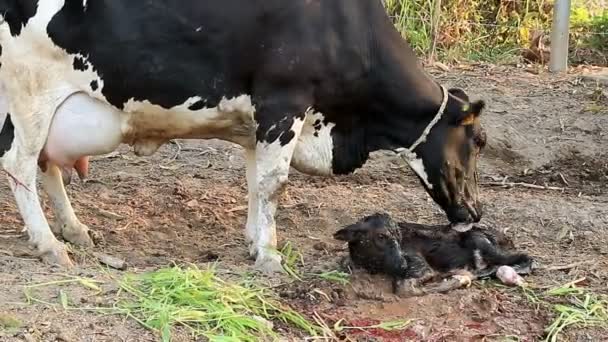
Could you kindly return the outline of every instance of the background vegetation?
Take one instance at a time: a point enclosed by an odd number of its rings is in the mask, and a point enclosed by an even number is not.
[[[429,57],[436,57],[440,60],[451,62],[464,60],[475,61],[505,62],[520,59],[527,49],[539,47],[533,38],[540,37],[540,42],[548,45],[552,22],[554,0],[384,0],[385,5],[395,24],[419,55]],[[591,64],[608,66],[608,0],[572,0],[570,27],[570,64]]]

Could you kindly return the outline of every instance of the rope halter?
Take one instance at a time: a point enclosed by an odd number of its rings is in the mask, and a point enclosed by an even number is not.
[[[419,137],[409,148],[398,148],[393,151],[404,160],[414,172],[418,174],[428,188],[432,190],[432,184],[429,183],[427,178],[421,175],[418,170],[423,170],[422,160],[418,157],[414,151],[419,145],[425,142],[432,129],[442,117],[446,108],[449,96],[447,88],[442,85],[441,86],[443,98],[442,103],[432,121],[428,124]]]

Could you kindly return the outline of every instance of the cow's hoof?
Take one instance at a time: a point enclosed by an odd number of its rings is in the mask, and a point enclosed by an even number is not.
[[[61,266],[67,268],[72,268],[74,265],[69,256],[67,252],[66,248],[63,244],[58,242],[53,248],[47,250],[40,253],[40,257],[42,261],[48,264]]]
[[[94,242],[89,234],[89,230],[87,226],[81,223],[79,223],[73,227],[68,228],[64,227],[62,231],[62,235],[65,240],[70,242],[73,244],[83,247],[94,247]]]
[[[284,273],[285,271],[282,265],[281,261],[282,261],[281,257],[278,253],[268,252],[259,252],[258,250],[255,266],[256,269],[268,275],[271,275],[277,273]]]
[[[256,260],[257,258],[258,253],[257,246],[252,242],[250,242],[249,245],[249,256],[250,260]]]

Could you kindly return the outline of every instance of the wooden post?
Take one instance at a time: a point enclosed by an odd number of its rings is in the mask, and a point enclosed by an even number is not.
[[[553,20],[551,38],[550,71],[556,73],[566,71],[568,66],[569,27],[569,23],[571,0],[555,0],[554,7]]]
[[[431,36],[432,42],[430,58],[429,58],[431,62],[434,62],[436,57],[436,46],[438,37],[438,33],[441,16],[441,6],[442,0],[434,0],[434,7],[433,12],[431,16]]]

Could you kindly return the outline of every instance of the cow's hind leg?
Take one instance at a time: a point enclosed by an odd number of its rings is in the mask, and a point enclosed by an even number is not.
[[[252,149],[246,149],[246,175],[248,190],[248,211],[245,236],[249,247],[249,252],[250,256],[255,258],[256,254],[256,246],[255,242],[257,238],[257,225],[258,203],[257,179],[256,174],[257,174],[256,165],[256,151]]]
[[[301,131],[307,106],[303,96],[292,89],[292,91],[286,90],[281,94],[262,99],[260,107],[255,118],[258,125],[256,135],[255,162],[251,159],[248,164],[248,168],[255,168],[255,172],[248,170],[248,177],[255,186],[249,190],[249,214],[247,230],[247,237],[253,240],[250,250],[251,254],[256,257],[256,268],[268,273],[282,271],[281,258],[276,249],[277,244],[275,216],[279,198],[286,186],[292,156]],[[248,158],[252,158],[253,151],[248,151]],[[255,211],[256,215],[251,217]]]
[[[28,230],[30,241],[37,249],[40,257],[46,262],[52,264],[58,264],[62,266],[72,266],[72,263],[67,253],[65,245],[56,239],[51,230],[42,210],[40,203],[36,185],[37,163],[39,150],[35,152],[31,149],[31,146],[27,146],[18,138],[3,159],[3,165],[4,169],[8,175],[9,183],[15,197],[16,202],[22,217]],[[27,132],[32,135],[40,132]]]
[[[62,179],[62,173],[59,167],[51,163],[47,163],[46,170],[43,174],[43,186],[50,199],[57,221],[56,223],[64,239],[77,245],[87,247],[93,246],[93,242],[88,233],[88,227],[79,221],[74,212],[71,204],[64,187]]]

